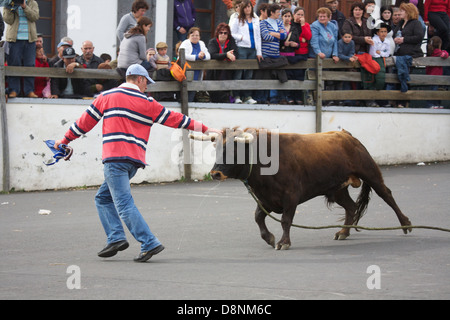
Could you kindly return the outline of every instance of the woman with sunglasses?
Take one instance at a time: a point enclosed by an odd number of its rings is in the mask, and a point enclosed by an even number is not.
[[[231,62],[235,61],[238,53],[238,49],[234,39],[231,35],[231,31],[229,25],[223,22],[217,26],[215,33],[215,37],[210,40],[207,47],[212,59],[223,61],[223,60]],[[205,77],[209,80],[233,80],[233,70],[208,70]],[[212,102],[230,102],[230,92],[224,91],[211,91],[209,93]]]

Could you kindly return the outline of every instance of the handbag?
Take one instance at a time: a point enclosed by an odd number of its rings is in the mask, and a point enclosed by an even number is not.
[[[186,74],[185,76],[186,71],[186,67],[192,68],[191,67],[186,61],[183,68],[182,69],[178,63],[178,59],[176,62],[171,62],[172,66],[170,68],[170,72],[174,79],[180,82],[186,80]]]

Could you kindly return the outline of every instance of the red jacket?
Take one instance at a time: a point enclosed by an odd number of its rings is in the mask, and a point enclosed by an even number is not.
[[[448,13],[450,2],[449,4],[449,0],[426,0],[424,4],[424,21],[428,22],[428,12],[443,12]]]
[[[309,49],[308,48],[310,39],[311,41],[312,34],[310,26],[308,23],[305,23],[304,27],[303,25],[302,27],[302,31],[300,35],[300,44],[299,48],[295,50],[295,54],[308,54]]]
[[[131,161],[142,167],[146,166],[145,155],[151,128],[155,122],[173,128],[181,128],[204,132],[208,130],[206,126],[180,113],[168,110],[152,98],[149,98],[138,90],[137,86],[126,83],[118,87],[102,93],[70,128],[66,133],[62,143],[67,144],[88,132],[103,118],[103,145],[102,158],[103,162],[120,161]]]
[[[34,91],[36,95],[38,95],[41,99],[43,96],[42,90],[46,87],[47,83],[47,78],[45,77],[36,77],[34,79],[34,83],[35,89]],[[35,60],[35,67],[44,67],[48,68],[49,66],[48,62],[39,60],[37,57]]]
[[[426,74],[429,75],[443,75],[443,67],[441,66],[427,66],[426,69]],[[431,56],[434,57],[441,57],[442,59],[446,59],[449,57],[449,53],[447,51],[438,49],[435,49],[432,54]]]

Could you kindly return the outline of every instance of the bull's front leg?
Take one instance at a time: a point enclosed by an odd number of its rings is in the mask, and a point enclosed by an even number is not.
[[[295,207],[294,209],[286,210],[283,213],[281,219],[281,223],[283,231],[283,234],[280,240],[277,244],[275,249],[278,250],[287,250],[291,246],[290,235],[290,230],[295,212]]]
[[[265,219],[267,215],[266,213],[261,210],[259,206],[257,206],[255,213],[255,220],[259,227],[261,236],[263,240],[264,240],[270,245],[275,248],[275,238],[273,234],[269,231],[265,223]]]

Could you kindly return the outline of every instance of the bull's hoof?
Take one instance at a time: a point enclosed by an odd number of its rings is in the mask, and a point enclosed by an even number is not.
[[[409,231],[411,233],[412,232],[412,228],[404,228],[403,230],[404,234],[407,234]],[[405,225],[403,226],[408,226],[409,225],[410,227],[411,224]]]
[[[266,243],[270,245],[274,248],[275,248],[275,236],[271,233],[270,232],[268,237],[264,236],[261,237],[266,241]]]
[[[290,248],[290,244],[284,244],[278,243],[275,249],[278,250],[288,250]]]
[[[348,238],[350,236],[347,234],[343,234],[339,232],[338,231],[335,235],[334,240],[344,240]]]

